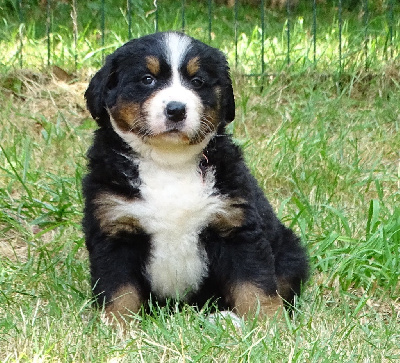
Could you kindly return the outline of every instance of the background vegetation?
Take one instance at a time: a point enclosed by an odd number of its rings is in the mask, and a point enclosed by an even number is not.
[[[209,322],[206,309],[200,312],[191,307],[167,310],[155,307],[153,316],[140,316],[125,334],[103,323],[99,312],[92,310],[88,263],[80,223],[82,212],[81,178],[85,171],[85,154],[96,126],[85,109],[83,94],[89,78],[101,64],[103,56],[128,39],[129,27],[133,37],[154,31],[156,16],[159,30],[182,28],[181,2],[160,1],[157,15],[152,2],[135,2],[130,26],[125,3],[107,2],[103,31],[101,2],[79,2],[71,18],[72,4],[65,2],[25,2],[5,1],[1,4],[0,55],[0,266],[0,359],[5,362],[34,361],[205,361],[387,362],[400,360],[400,302],[399,298],[400,250],[399,158],[400,134],[400,78],[397,35],[400,20],[398,3],[369,2],[366,22],[364,2],[343,7],[343,55],[338,54],[338,3],[318,4],[316,62],[313,56],[312,8],[303,2],[290,14],[290,65],[287,50],[287,14],[266,6],[264,50],[265,72],[261,77],[261,46],[260,11],[258,6],[242,3],[237,9],[237,28],[234,8],[214,4],[210,34],[207,3],[187,2],[185,9],[185,28],[188,33],[222,49],[228,56],[232,68],[238,115],[231,128],[238,143],[243,146],[248,163],[283,221],[300,235],[308,248],[312,264],[312,277],[300,301],[294,318],[279,322],[247,322],[238,330],[228,321]],[[388,7],[394,5],[395,19],[392,24]],[[392,43],[388,23],[393,25]]]

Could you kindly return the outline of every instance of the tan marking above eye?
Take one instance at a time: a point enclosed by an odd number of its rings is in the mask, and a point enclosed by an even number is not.
[[[154,56],[146,56],[145,61],[146,59],[146,65],[149,71],[155,76],[159,74],[160,70],[160,63],[159,59]]]
[[[194,76],[198,71],[200,67],[200,59],[197,55],[196,57],[190,59],[187,64],[187,71],[189,76]]]

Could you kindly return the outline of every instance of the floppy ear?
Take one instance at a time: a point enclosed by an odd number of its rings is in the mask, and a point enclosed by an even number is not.
[[[224,91],[224,98],[225,118],[225,123],[229,123],[233,121],[235,117],[235,102],[232,84],[229,75],[228,76],[229,82]]]
[[[220,50],[220,75],[222,78],[222,108],[223,106],[222,114],[225,125],[231,122],[235,119],[235,101],[231,78],[229,65],[226,58],[224,54]]]
[[[112,59],[108,58],[105,64],[94,76],[90,82],[88,87],[85,93],[85,96],[87,107],[91,114],[94,119],[95,119],[99,126],[105,126],[109,124],[110,120],[109,115],[106,108],[106,102],[105,98],[109,90],[115,87],[117,82],[117,77],[115,72],[112,66]]]

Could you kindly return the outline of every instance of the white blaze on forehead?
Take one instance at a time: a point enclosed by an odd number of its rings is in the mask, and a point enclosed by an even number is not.
[[[191,40],[189,37],[176,33],[167,33],[165,38],[167,55],[169,63],[171,67],[173,74],[174,78],[178,75],[178,71],[181,64],[185,56],[190,48]]]

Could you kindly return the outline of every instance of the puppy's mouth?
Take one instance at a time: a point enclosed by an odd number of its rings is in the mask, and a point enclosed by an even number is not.
[[[173,122],[167,121],[165,124],[165,133],[184,133],[185,123],[184,119],[183,121],[177,122]]]
[[[169,115],[164,111],[157,113],[155,112],[153,116],[149,114],[149,110],[142,107],[142,105],[130,102],[119,102],[108,110],[113,123],[113,127],[124,135],[133,134],[137,135],[145,143],[156,145],[166,145],[170,144],[175,145],[194,145],[200,143],[206,138],[215,133],[215,112],[208,110],[202,114],[199,119],[192,118],[189,113]]]
[[[167,127],[165,131],[147,136],[145,139],[151,144],[153,140],[154,141],[158,143],[161,142],[179,144],[177,143],[186,144],[192,144],[190,135],[186,132],[182,131],[182,128],[177,126],[170,126],[172,127]]]

